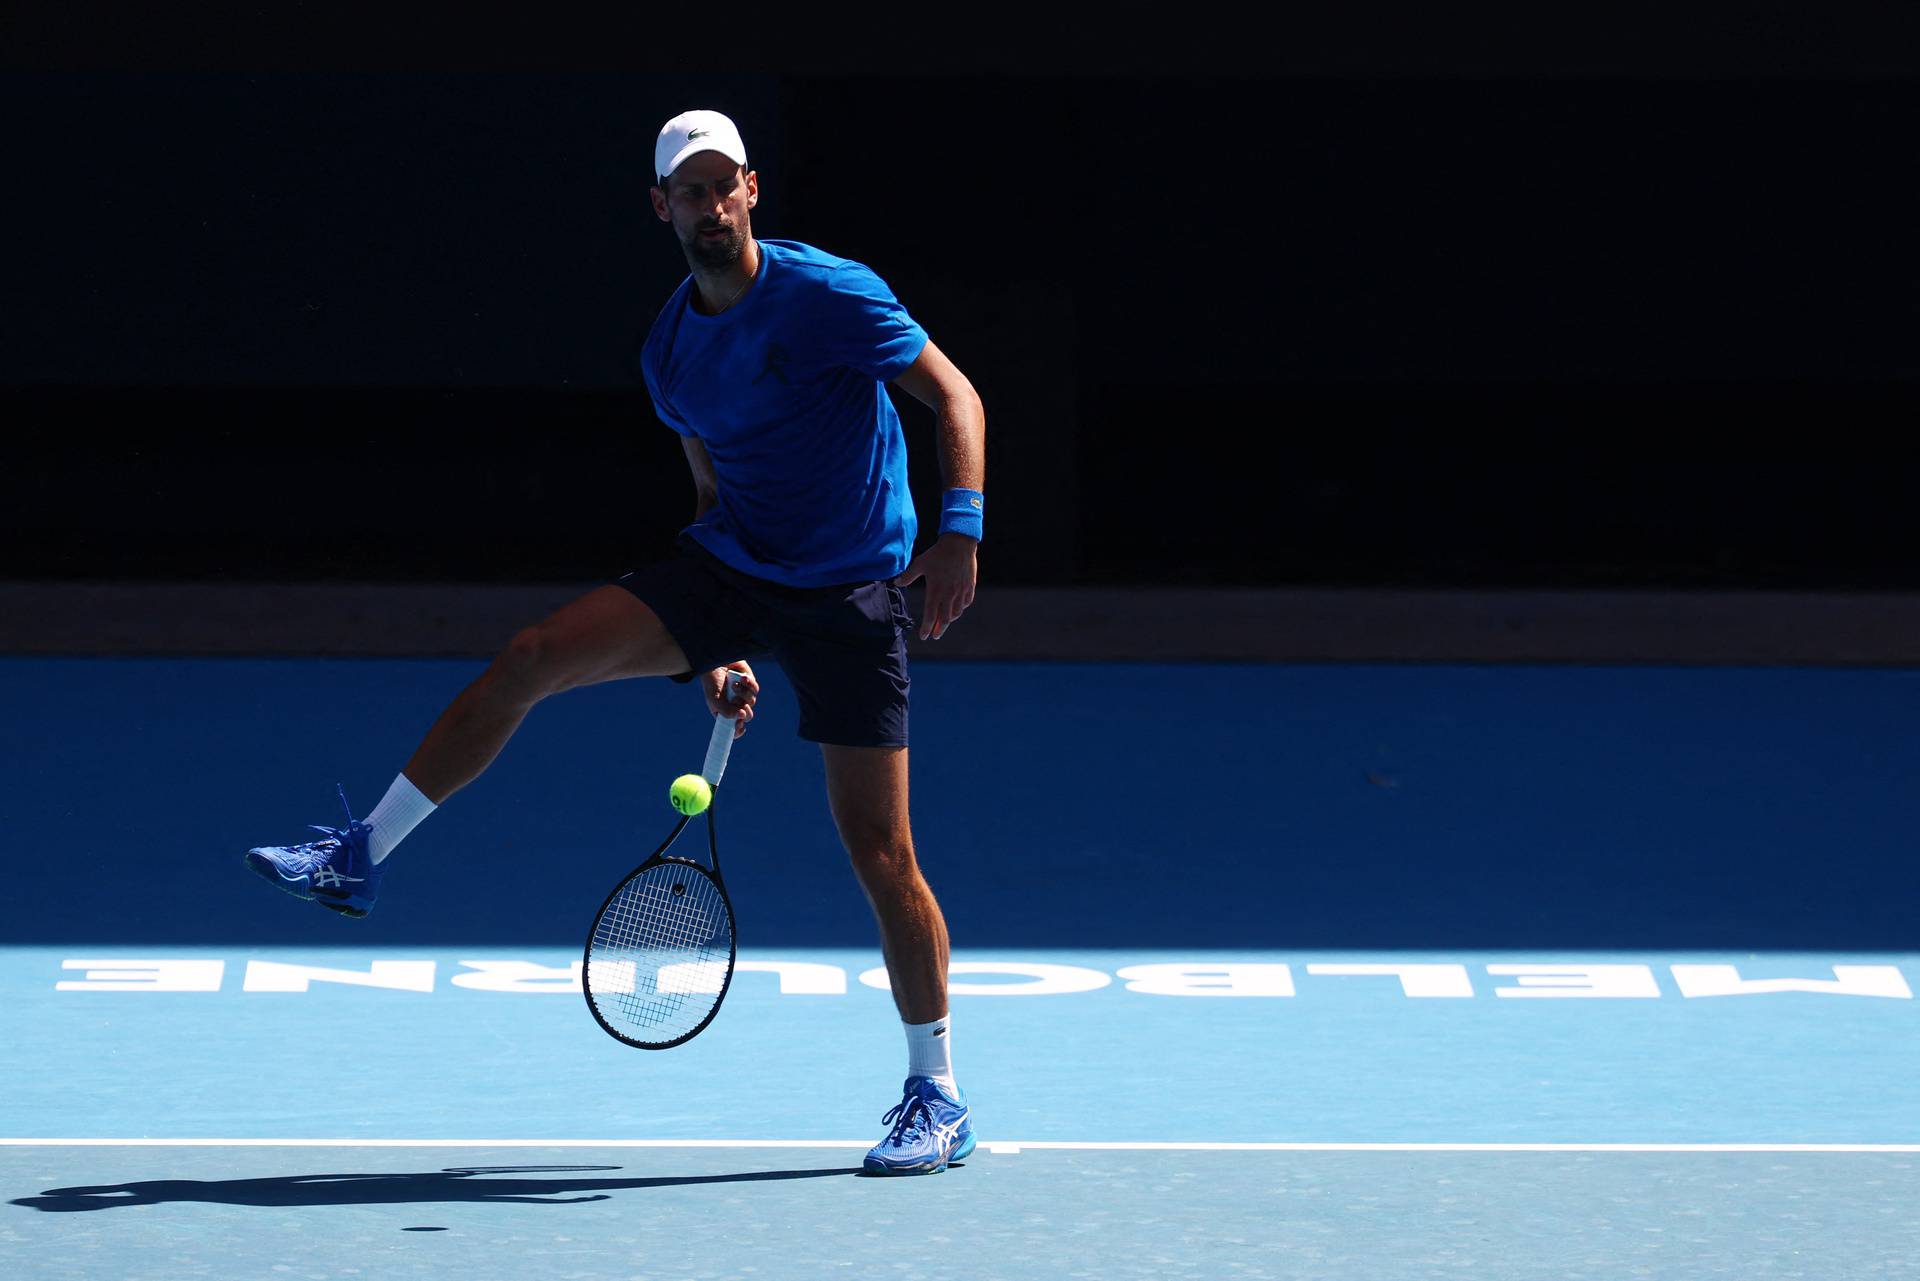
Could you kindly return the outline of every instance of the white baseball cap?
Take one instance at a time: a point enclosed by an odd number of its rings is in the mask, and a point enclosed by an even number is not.
[[[657,177],[664,180],[689,157],[703,151],[716,151],[744,167],[747,163],[746,147],[733,121],[719,112],[707,110],[691,110],[672,117],[661,129],[655,147],[655,169]]]

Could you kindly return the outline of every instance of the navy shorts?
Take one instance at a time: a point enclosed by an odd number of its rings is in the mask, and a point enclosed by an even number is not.
[[[738,660],[773,656],[796,691],[800,738],[831,745],[901,747],[908,745],[909,678],[905,638],[913,625],[900,589],[887,580],[805,589],[788,587],[736,571],[683,533],[669,559],[635,570],[615,580],[653,610],[686,655],[694,674]]]

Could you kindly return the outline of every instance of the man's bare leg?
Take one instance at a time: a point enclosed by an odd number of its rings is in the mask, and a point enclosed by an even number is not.
[[[943,915],[917,864],[910,828],[907,749],[823,746],[830,806],[857,875],[876,915],[895,1002],[903,1022],[908,1051],[907,1085],[901,1103],[884,1117],[894,1128],[865,1157],[862,1168],[876,1174],[929,1173],[966,1158],[975,1147],[968,1106],[954,1078],[947,996],[949,938]]]
[[[581,686],[633,677],[676,674],[687,670],[686,656],[651,608],[622,587],[607,585],[585,594],[543,621],[520,631],[491,665],[444,710],[403,770],[408,780],[436,806],[479,776],[495,759],[535,703],[548,696]]]
[[[606,585],[572,602],[543,622],[522,630],[488,668],[443,712],[381,802],[363,820],[327,834],[325,840],[293,846],[259,846],[247,851],[247,866],[283,890],[349,916],[366,916],[378,896],[384,858],[438,805],[486,770],[539,699],[579,686],[629,677],[677,673],[686,669],[686,656],[651,609],[623,588]]]
[[[839,832],[876,917],[895,1002],[904,1023],[925,1024],[947,1016],[948,931],[938,903],[917,866],[909,817],[908,752],[906,748],[863,748],[823,745],[829,803]]]

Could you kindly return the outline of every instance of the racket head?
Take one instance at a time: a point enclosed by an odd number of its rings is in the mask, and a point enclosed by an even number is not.
[[[604,1030],[627,1045],[645,1049],[664,1049],[679,1045],[701,1032],[717,1013],[731,983],[737,952],[733,909],[722,882],[701,864],[679,857],[656,855],[618,884],[597,912],[584,954],[582,985],[590,1010]]]

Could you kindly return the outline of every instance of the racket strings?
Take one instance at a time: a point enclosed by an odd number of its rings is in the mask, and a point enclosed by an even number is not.
[[[596,923],[587,963],[587,988],[602,1016],[623,1035],[648,1044],[669,1043],[694,1031],[710,1016],[724,989],[733,949],[731,915],[721,890],[703,870],[669,862],[648,869],[622,886]]]

